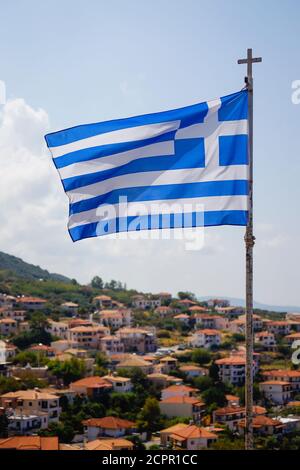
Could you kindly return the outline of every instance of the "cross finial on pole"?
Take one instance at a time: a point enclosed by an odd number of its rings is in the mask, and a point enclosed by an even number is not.
[[[247,451],[253,449],[253,365],[253,297],[253,249],[255,237],[253,235],[253,86],[252,63],[262,62],[262,57],[253,57],[251,47],[247,51],[247,59],[238,59],[238,64],[247,64],[247,75],[245,79],[248,92],[248,189],[248,221],[245,236],[246,260],[246,356],[245,379],[245,406],[246,410],[245,423],[245,447]]]
[[[247,64],[247,74],[246,81],[248,88],[250,84],[251,88],[252,86],[252,64],[255,63],[262,62],[262,58],[260,57],[253,57],[252,52],[252,48],[248,48],[247,51],[247,58],[244,59],[240,59],[236,62],[239,64]]]

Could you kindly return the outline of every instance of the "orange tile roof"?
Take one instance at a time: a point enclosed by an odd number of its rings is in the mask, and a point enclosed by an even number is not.
[[[188,299],[182,299],[181,301],[181,299],[177,301],[178,303],[188,305],[196,305],[196,302],[192,301]]]
[[[220,335],[220,332],[218,330],[212,329],[199,329],[201,330],[197,330],[196,333],[199,334],[201,333],[207,336],[211,336]]]
[[[203,403],[200,399],[194,397],[184,396],[171,396],[173,397],[166,398],[160,401],[160,403],[165,404],[173,404],[171,403],[180,404],[185,404],[200,405],[204,405],[204,401]]]
[[[101,295],[94,297],[93,301],[94,300],[107,301],[109,301],[111,300],[111,297],[106,295]]]
[[[103,428],[104,429],[126,429],[135,428],[136,424],[135,423],[131,421],[118,418],[117,417],[107,416],[108,417],[100,418],[92,418],[85,420],[82,421],[83,425],[87,426]]]
[[[197,389],[189,386],[183,385],[172,385],[164,389],[163,390],[163,391],[180,392],[184,391],[189,392],[197,391]]]
[[[107,331],[107,327],[101,326],[80,326],[72,328],[70,330],[73,334],[73,332],[77,333],[84,332],[91,332],[89,333],[96,332],[102,332]]]
[[[292,378],[299,377],[300,379],[300,371],[296,370],[285,370],[277,369],[279,370],[275,370],[263,371],[261,372],[263,376],[272,377],[288,377]]]
[[[47,300],[36,297],[24,297],[26,296],[18,298],[15,300],[19,303],[46,303],[47,301]]]
[[[261,331],[263,332],[259,332],[254,335],[257,337],[261,337],[270,336],[274,336],[273,333],[266,331]]]
[[[289,324],[289,322],[287,321],[271,321],[269,322],[268,323],[268,327],[269,325],[274,326],[288,326]]]
[[[71,383],[70,386],[73,387],[77,388],[76,387],[97,388],[111,388],[112,386],[109,382],[102,377],[98,376],[89,376],[91,377],[87,377],[83,378]]]
[[[4,319],[0,319],[0,323],[3,324],[1,323],[5,324],[9,323],[12,324],[16,324],[16,321],[14,319],[8,318],[2,318]]]
[[[295,333],[285,336],[286,340],[287,338],[290,339],[300,339],[300,332],[296,333]]]
[[[273,380],[269,380],[267,381],[261,382],[260,385],[290,385],[290,383],[285,381]]]
[[[214,362],[218,365],[245,365],[246,362],[245,357],[238,356],[232,357],[234,356],[230,356],[230,357],[219,359]]]
[[[226,397],[225,398],[230,401],[235,401],[233,400],[239,401],[240,399],[239,397],[234,395],[228,394],[224,396]]]
[[[178,360],[175,358],[171,356],[167,356],[163,357],[161,360],[160,358],[160,362],[169,362],[169,361],[173,362],[177,362]]]
[[[208,310],[207,308],[195,305],[195,306],[190,307],[189,310],[193,312],[197,311],[201,312],[199,311],[203,312],[207,312]]]
[[[170,427],[164,429],[159,432],[162,433],[170,433],[175,432],[179,430],[183,429],[189,426],[188,424],[182,423],[178,423]]]
[[[180,369],[180,370],[184,372],[185,371],[197,371],[201,372],[200,371],[206,372],[208,371],[204,368],[194,365],[184,365],[178,368]]]
[[[285,405],[288,407],[300,407],[300,401],[292,401],[288,403]]]
[[[119,449],[133,449],[134,445],[131,441],[124,439],[120,438],[116,438],[114,439],[99,439],[92,441],[88,442],[85,446],[85,450],[93,450],[98,451],[102,450],[105,451],[109,451]]]
[[[150,367],[152,366],[150,362],[143,359],[139,357],[135,356],[131,357],[130,356],[128,357],[118,364],[118,368],[135,367]]]
[[[262,415],[266,414],[267,411],[266,408],[256,405],[254,405],[253,408],[253,414],[258,415]]]
[[[54,394],[48,393],[38,390],[18,390],[20,391],[13,392],[9,392],[1,395],[1,399],[5,398],[9,400],[17,399],[24,400],[54,400],[59,398],[58,396]]]
[[[245,413],[245,407],[241,407],[237,406],[235,407],[231,406],[230,408],[229,406],[227,407],[220,408],[215,410],[215,415],[218,416],[223,416],[228,415],[241,413]]]
[[[253,428],[260,428],[264,426],[273,426],[275,427],[282,426],[282,423],[278,420],[270,418],[266,416],[260,415],[262,416],[254,416],[253,419]],[[245,419],[241,419],[238,424],[242,427],[245,427]]]
[[[34,345],[29,348],[29,350],[34,351],[46,351],[50,352],[55,350],[51,347],[46,345],[40,344],[42,345]]]
[[[59,450],[58,436],[52,437],[28,436],[14,436],[16,437],[11,437],[3,439],[0,439],[0,449],[32,450]]]
[[[186,440],[187,439],[195,439],[200,438],[217,439],[217,435],[210,432],[204,428],[201,428],[195,425],[189,425],[188,427],[177,430],[176,432],[171,435],[172,438],[176,440],[177,438]]]

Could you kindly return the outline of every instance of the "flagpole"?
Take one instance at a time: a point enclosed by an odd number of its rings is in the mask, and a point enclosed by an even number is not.
[[[248,221],[245,234],[246,268],[246,365],[245,388],[245,405],[246,409],[245,424],[245,450],[253,450],[253,342],[253,254],[253,250],[255,239],[253,232],[253,87],[252,64],[256,62],[261,62],[263,58],[253,58],[252,53],[252,48],[247,49],[247,59],[238,59],[238,64],[247,64],[247,75],[245,78],[246,85],[248,92],[248,149],[249,181],[248,204]]]

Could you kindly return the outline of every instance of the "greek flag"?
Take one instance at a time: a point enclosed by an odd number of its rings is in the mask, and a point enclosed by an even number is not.
[[[45,138],[69,201],[69,214],[68,229],[73,241],[112,233],[154,229],[225,225],[247,225],[248,169],[247,151],[248,141],[248,97],[246,89],[239,92],[218,99],[173,110],[91,124],[81,125],[49,134]]]

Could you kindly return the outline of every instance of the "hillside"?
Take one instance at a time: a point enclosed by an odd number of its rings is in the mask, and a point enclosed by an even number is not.
[[[70,282],[71,280],[65,276],[58,274],[54,273],[50,273],[46,270],[32,264],[26,262],[19,258],[12,255],[7,254],[3,252],[0,252],[0,271],[7,271],[14,274],[18,277],[30,280],[38,280],[40,279],[57,281]]]

